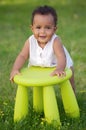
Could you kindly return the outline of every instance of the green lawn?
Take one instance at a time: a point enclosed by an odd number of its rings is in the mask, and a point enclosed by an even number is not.
[[[62,125],[61,130],[86,130],[86,77],[86,64],[85,66],[86,60],[86,44],[85,46],[86,38],[86,2],[85,0],[79,1],[81,0],[72,0],[74,1],[67,0],[63,0],[60,2],[56,0],[52,1],[53,0],[46,0],[48,1],[43,0],[39,1],[40,0],[33,0],[29,2],[19,2],[21,1],[16,2],[16,0],[12,1],[10,0],[4,1],[6,0],[2,0],[1,2],[0,0],[0,130],[55,130],[52,125],[49,125],[44,122],[44,126],[42,123],[39,117],[40,115],[32,110],[32,105],[30,101],[31,106],[29,109],[31,110],[31,114],[23,121],[19,122],[18,124],[14,124],[13,121],[13,112],[15,99],[16,89],[17,85],[10,83],[9,78],[10,72],[15,59],[22,47],[25,41],[30,35],[31,34],[30,25],[31,13],[34,8],[39,5],[44,5],[44,3],[51,5],[57,10],[59,19],[58,26],[57,34],[61,36],[64,45],[66,46],[70,53],[74,61],[75,73],[76,94],[77,98],[80,108],[81,115],[80,119],[76,121],[76,120],[69,119],[65,117],[64,110],[61,108],[63,107],[61,102],[60,95],[58,100],[60,109]],[[30,95],[31,97],[32,99],[32,95]],[[57,88],[56,91],[58,91]]]

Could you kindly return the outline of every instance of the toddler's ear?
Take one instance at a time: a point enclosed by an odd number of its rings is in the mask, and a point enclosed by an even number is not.
[[[55,32],[57,30],[57,26],[55,26],[54,28]]]
[[[33,31],[33,27],[34,26],[30,25],[31,30]]]

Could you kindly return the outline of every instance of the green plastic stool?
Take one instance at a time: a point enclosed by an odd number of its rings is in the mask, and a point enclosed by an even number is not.
[[[14,113],[14,122],[18,121],[25,117],[28,113],[29,115],[28,105],[29,107],[28,98],[28,87],[33,87],[33,107],[36,111],[40,112],[44,111],[46,121],[49,123],[52,123],[52,121],[56,121],[59,126],[61,124],[60,120],[60,116],[58,108],[58,106],[55,94],[53,85],[58,84],[59,84],[60,88],[61,88],[61,92],[64,108],[66,113],[71,117],[76,118],[80,116],[79,108],[77,102],[75,95],[72,89],[71,85],[69,81],[70,76],[71,78],[72,72],[70,69],[66,69],[66,76],[62,77],[63,78],[59,78],[56,76],[50,76],[50,73],[56,68],[51,68],[33,67],[28,67],[30,68],[25,68],[21,70],[21,75],[16,75],[14,78],[14,82],[19,85],[18,86],[16,97]]]

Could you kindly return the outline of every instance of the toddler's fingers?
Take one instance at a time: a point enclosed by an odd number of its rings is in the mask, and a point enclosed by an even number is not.
[[[58,77],[62,77],[66,76],[66,74],[63,70],[62,72],[58,72],[57,75]]]
[[[15,81],[13,79],[15,75],[19,75],[22,74],[18,71],[16,72],[10,76],[10,81],[13,82]]]

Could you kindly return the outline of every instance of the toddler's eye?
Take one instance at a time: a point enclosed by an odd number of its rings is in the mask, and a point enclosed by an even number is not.
[[[38,26],[35,28],[39,29],[42,27]]]
[[[46,27],[46,29],[51,29],[51,27]]]

